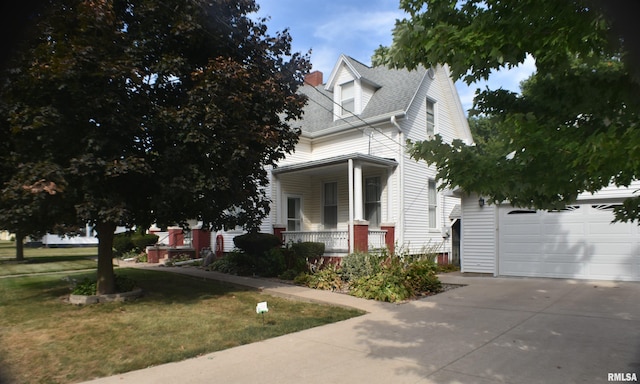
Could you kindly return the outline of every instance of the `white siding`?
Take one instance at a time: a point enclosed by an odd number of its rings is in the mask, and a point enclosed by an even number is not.
[[[578,201],[583,201],[605,199],[621,199],[634,196],[638,196],[638,192],[634,192],[640,190],[640,181],[635,181],[628,187],[617,187],[614,185],[610,185],[595,193],[596,194],[584,193],[578,196]]]
[[[496,227],[496,207],[492,205],[478,206],[478,195],[473,194],[462,197],[461,239],[461,272],[488,273],[495,274],[496,270],[497,240]]]

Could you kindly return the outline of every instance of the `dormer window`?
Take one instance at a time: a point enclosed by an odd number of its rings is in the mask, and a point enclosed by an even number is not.
[[[355,86],[354,81],[350,81],[341,85],[341,103],[340,101],[341,109],[341,115],[347,115],[355,113]]]

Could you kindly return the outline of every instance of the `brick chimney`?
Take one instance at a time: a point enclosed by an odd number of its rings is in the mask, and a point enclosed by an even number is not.
[[[313,86],[315,87],[323,84],[323,76],[322,72],[316,70],[312,72],[305,76],[304,83],[307,85]]]

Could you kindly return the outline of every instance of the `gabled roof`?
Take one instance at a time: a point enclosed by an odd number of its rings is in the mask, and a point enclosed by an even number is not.
[[[358,126],[364,124],[362,120],[366,121],[379,116],[384,116],[388,117],[406,112],[410,105],[427,71],[423,66],[411,71],[404,69],[390,69],[386,67],[370,67],[346,55],[341,55],[326,84],[314,87],[307,84],[300,88],[300,92],[308,96],[309,100],[304,110],[303,118],[300,122],[302,134],[316,136],[325,130],[329,132],[342,125]],[[335,120],[333,118],[333,87],[338,73],[342,65],[346,66],[356,78],[374,86],[377,90],[370,99],[362,113],[358,115]]]

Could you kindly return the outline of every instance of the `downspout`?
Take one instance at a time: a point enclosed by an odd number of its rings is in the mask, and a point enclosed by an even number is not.
[[[399,136],[398,141],[399,172],[398,193],[398,220],[397,231],[400,245],[404,245],[404,154],[404,134],[394,115],[390,119],[391,124],[398,129]]]

